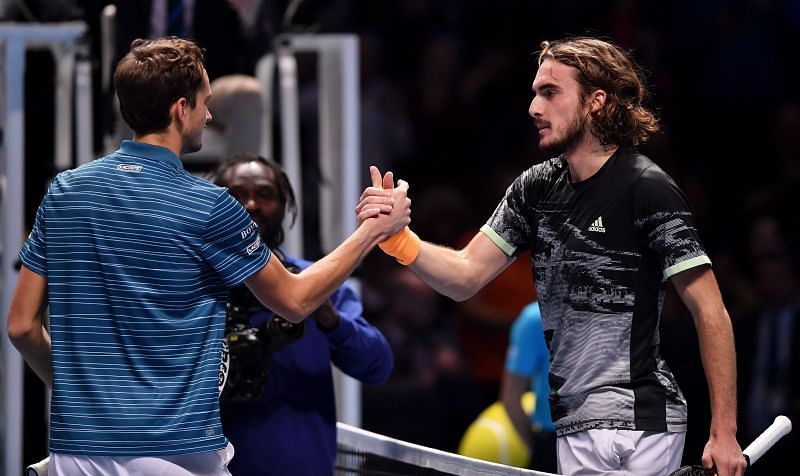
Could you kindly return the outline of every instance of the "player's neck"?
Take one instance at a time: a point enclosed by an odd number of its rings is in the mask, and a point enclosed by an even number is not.
[[[135,141],[167,148],[180,158],[182,150],[182,141],[180,135],[175,132],[172,128],[168,128],[166,131],[156,132],[139,136],[134,134],[134,139]]]
[[[571,182],[580,182],[589,178],[599,171],[606,162],[617,150],[619,146],[607,146],[603,145],[593,136],[589,136],[578,142],[569,150],[565,152],[565,158],[569,166]]]

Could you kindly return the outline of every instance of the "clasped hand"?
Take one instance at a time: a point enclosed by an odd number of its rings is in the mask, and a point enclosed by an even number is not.
[[[410,223],[410,207],[411,201],[407,195],[409,184],[403,180],[399,180],[395,188],[393,173],[390,171],[382,176],[378,168],[370,165],[370,173],[372,186],[366,188],[360,197],[360,201],[355,210],[359,226],[368,219],[374,218],[380,223],[385,239],[401,230]]]

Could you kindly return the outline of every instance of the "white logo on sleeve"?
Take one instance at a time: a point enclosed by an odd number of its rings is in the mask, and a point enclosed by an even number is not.
[[[256,235],[256,237],[255,241],[248,246],[247,245],[246,252],[249,256],[259,248],[261,242],[260,235]]]
[[[588,231],[601,233],[605,233],[606,229],[604,227],[602,220],[602,216],[600,216],[589,226]]]

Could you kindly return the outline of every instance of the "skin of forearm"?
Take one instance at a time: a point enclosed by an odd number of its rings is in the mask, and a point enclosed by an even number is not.
[[[528,448],[531,448],[533,444],[532,431],[528,417],[524,412],[519,402],[519,398],[515,398],[504,396],[502,402],[505,409],[513,426]]]
[[[262,304],[292,322],[300,322],[322,305],[349,276],[370,250],[384,237],[371,223],[364,223],[336,249],[298,274],[289,273],[280,263],[270,261],[265,268],[246,281],[249,288]]]
[[[51,339],[49,334],[40,324],[38,327],[34,326],[26,332],[14,335],[11,339],[13,344],[18,350],[30,367],[43,382],[50,388],[52,387],[52,376]]]
[[[700,314],[694,319],[697,330],[701,356],[708,385],[712,415],[711,430],[713,434],[719,431],[736,432],[736,368],[734,344],[732,326],[727,312],[723,307],[720,312]]]
[[[410,269],[427,284],[439,293],[451,298],[456,301],[463,301],[473,296],[481,288],[482,284],[470,271],[469,261],[466,256],[464,250],[459,251],[426,242],[422,242],[420,254],[416,261],[410,265]]]

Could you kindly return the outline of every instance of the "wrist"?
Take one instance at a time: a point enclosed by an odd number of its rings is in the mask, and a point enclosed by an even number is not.
[[[400,231],[390,237],[379,244],[379,247],[387,254],[394,257],[400,264],[409,265],[415,261],[421,252],[421,241],[417,235],[407,226]]]
[[[318,326],[322,331],[327,332],[331,331],[337,327],[340,321],[340,317],[336,311],[332,306],[324,306],[315,313],[314,318],[316,321]]]
[[[731,435],[736,435],[737,431],[737,427],[735,419],[726,421],[717,422],[712,419],[710,427],[710,435],[714,437],[719,437]]]
[[[353,235],[358,238],[371,249],[381,243],[385,239],[385,235],[381,231],[379,227],[374,223],[375,219],[367,219],[356,229]]]

